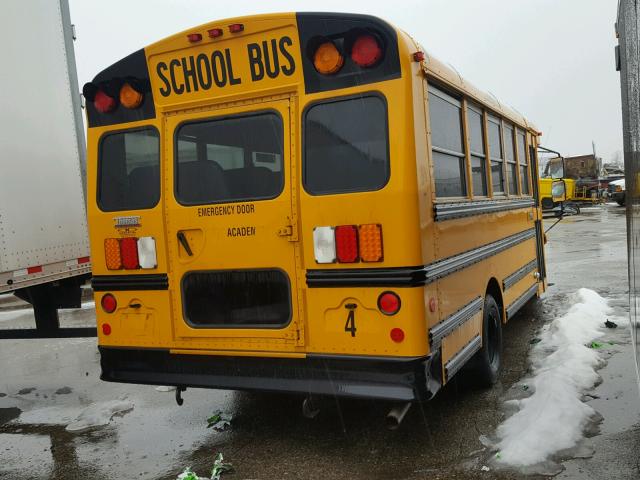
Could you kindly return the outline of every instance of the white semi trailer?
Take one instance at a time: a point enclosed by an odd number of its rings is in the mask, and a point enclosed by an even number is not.
[[[85,180],[86,176],[85,141],[73,45],[74,37],[67,0],[3,0],[2,5],[3,26],[0,35],[3,68],[0,77],[0,294],[13,294],[33,305],[36,323],[34,330],[0,330],[0,338],[83,336],[95,334],[95,329],[59,329],[58,308],[80,307],[81,286],[90,275],[91,268],[86,221]]]

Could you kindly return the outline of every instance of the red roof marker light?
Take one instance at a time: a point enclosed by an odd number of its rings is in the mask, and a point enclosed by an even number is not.
[[[361,67],[370,67],[375,65],[382,58],[383,52],[376,37],[370,34],[363,34],[356,39],[352,47],[351,53],[351,57],[354,62]]]
[[[116,106],[116,99],[108,95],[102,90],[98,90],[95,94],[94,101],[94,106],[96,110],[100,113],[108,113],[114,110]]]
[[[220,28],[214,28],[207,31],[210,38],[217,38],[223,35],[223,30]]]
[[[242,24],[232,24],[230,25],[229,26],[229,31],[232,33],[238,33],[243,31],[244,29],[244,25]]]
[[[194,43],[198,42],[202,40],[202,35],[199,33],[191,33],[187,35],[189,42]]]

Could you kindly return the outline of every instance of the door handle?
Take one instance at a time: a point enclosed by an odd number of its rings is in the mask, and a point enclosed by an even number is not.
[[[186,237],[183,231],[178,231],[177,234],[177,238],[179,242],[182,246],[188,255],[189,256],[193,256],[193,253]]]

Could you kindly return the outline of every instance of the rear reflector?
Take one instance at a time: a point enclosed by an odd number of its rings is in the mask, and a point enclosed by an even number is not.
[[[332,226],[315,227],[313,231],[314,249],[314,253],[316,262],[322,264],[334,263],[336,260],[336,247],[334,229]]]
[[[379,262],[383,259],[382,236],[382,229],[380,224],[365,224],[359,226],[360,259],[364,262]]]
[[[394,342],[399,343],[403,341],[405,337],[405,334],[403,330],[399,328],[393,328],[390,332],[390,337]]]
[[[27,272],[28,274],[41,273],[43,269],[42,266],[31,266],[33,267],[28,267]]]
[[[147,269],[151,269],[156,268],[157,264],[155,239],[152,237],[140,237],[137,242],[137,246],[138,256],[140,268]]]
[[[107,269],[112,270],[118,270],[122,268],[122,260],[120,248],[120,243],[119,239],[115,238],[108,238],[104,240],[105,256],[105,261]]]
[[[110,324],[106,323],[102,325],[102,333],[107,336],[110,335],[112,330]]]
[[[126,269],[131,270],[139,268],[138,252],[137,245],[137,239],[134,237],[128,237],[120,240],[120,245],[122,261],[122,266]]]
[[[335,236],[336,254],[338,262],[343,263],[355,263],[358,259],[358,240],[357,229],[355,225],[344,225],[335,227]]]

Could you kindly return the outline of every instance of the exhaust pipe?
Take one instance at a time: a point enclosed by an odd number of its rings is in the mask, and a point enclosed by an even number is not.
[[[406,403],[398,405],[391,409],[388,413],[385,420],[386,427],[390,430],[395,430],[399,427],[405,416],[409,410],[412,404],[411,402],[406,402]]]

